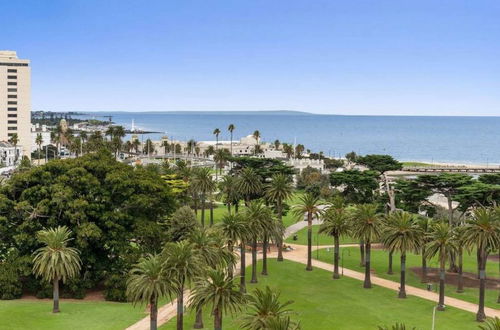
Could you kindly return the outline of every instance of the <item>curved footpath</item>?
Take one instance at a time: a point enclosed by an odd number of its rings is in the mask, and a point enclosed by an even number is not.
[[[286,244],[293,247],[293,251],[284,252],[284,258],[288,260],[304,264],[307,264],[307,245]],[[176,300],[175,300],[158,309],[158,326],[160,326],[176,316]],[[469,312],[476,313],[479,305],[447,296],[445,296],[445,305],[461,309]],[[432,301],[437,303],[439,295],[433,292],[407,285],[406,290],[407,294]],[[374,285],[384,287],[395,291],[399,291],[399,283],[372,275],[371,280]],[[340,271],[343,271],[343,275],[352,278],[362,281],[364,280],[364,273],[359,272],[346,268],[339,267]],[[149,330],[149,315],[133,325],[127,328],[127,330]],[[307,222],[303,221],[288,227],[285,236],[287,237],[307,226]],[[313,266],[322,269],[333,272],[333,265],[313,259],[312,262]],[[485,307],[485,312],[488,317],[500,317],[500,310]],[[247,266],[251,266],[251,253],[246,253]],[[268,253],[268,258],[277,258],[277,252]],[[358,244],[344,244],[340,247],[346,247],[359,246]],[[186,292],[184,301],[188,301],[190,293]],[[331,246],[320,246],[321,249],[334,246]],[[258,254],[258,259],[262,258],[262,254]],[[320,224],[315,219],[314,224]],[[318,247],[312,247],[314,251]],[[237,272],[240,266],[238,262]]]

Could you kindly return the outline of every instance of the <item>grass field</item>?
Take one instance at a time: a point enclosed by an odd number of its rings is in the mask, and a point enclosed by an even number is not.
[[[333,238],[330,236],[322,234],[318,234],[319,225],[312,225],[312,236],[313,246],[333,245]],[[302,229],[296,233],[298,239],[295,241],[293,240],[293,236],[286,239],[286,243],[296,244],[303,245],[307,245],[307,227]],[[358,240],[348,237],[341,237],[340,242],[341,244],[356,243]]]
[[[376,330],[378,325],[391,325],[396,322],[404,322],[408,326],[415,326],[419,329],[431,329],[432,313],[435,303],[412,296],[404,300],[398,299],[395,291],[375,286],[371,289],[362,289],[362,282],[347,277],[340,280],[332,280],[330,272],[320,269],[316,269],[311,272],[305,272],[304,265],[288,261],[280,263],[270,259],[269,266],[269,276],[265,277],[259,276],[259,284],[248,284],[248,289],[250,293],[254,287],[264,287],[268,285],[273,288],[281,290],[281,301],[295,300],[290,307],[298,314],[293,318],[300,321],[303,330],[321,330],[340,329],[359,330],[371,329]],[[456,330],[465,329],[478,329],[474,314],[450,307],[444,312],[437,312],[436,317],[436,330],[452,329]],[[224,317],[223,324],[223,329],[240,329],[238,318],[243,312],[234,317],[228,316]],[[205,329],[213,329],[213,319],[205,309],[204,317]],[[191,328],[194,320],[194,313],[188,312],[185,319],[185,328]],[[175,329],[175,318],[160,328],[162,329]]]
[[[421,162],[402,162],[403,166],[410,167],[429,167],[433,166],[433,164]]]
[[[377,276],[399,282],[400,270],[400,255],[395,253],[393,256],[393,275],[387,275],[388,259],[388,251],[377,249],[372,249],[371,258],[371,267]],[[408,269],[411,267],[421,267],[421,256],[409,253],[407,256],[407,285],[418,287],[424,289],[426,288],[426,284],[420,282],[420,278],[412,271]],[[474,303],[478,303],[479,290],[476,288],[465,287],[465,292],[461,293],[456,293],[456,286],[447,284],[445,292],[447,296],[453,297]],[[358,271],[363,272],[364,268],[360,267],[360,255],[359,248],[341,248],[346,251],[343,253],[344,259],[344,267]],[[476,270],[475,254],[464,254],[464,263],[463,267],[464,271],[474,273]],[[498,290],[486,290],[486,306],[498,309],[500,306],[497,302]],[[333,250],[321,249],[319,253],[313,252],[313,259],[319,254],[319,260],[333,264]],[[487,276],[492,277],[498,276],[498,262],[489,261],[487,264]],[[438,268],[439,264],[436,258],[428,261],[428,267]],[[439,287],[434,284],[435,291]]]
[[[0,329],[70,329],[74,330],[79,329],[100,329],[104,330],[113,329],[123,329],[146,316],[145,307],[137,305],[135,308],[129,303],[98,302],[90,301],[75,302],[62,300],[60,304],[61,313],[57,314],[51,313],[52,307],[52,301],[46,300],[11,300],[7,301],[0,301]]]

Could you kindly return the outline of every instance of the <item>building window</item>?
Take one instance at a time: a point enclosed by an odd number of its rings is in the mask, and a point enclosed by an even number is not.
[[[17,88],[8,88],[8,92],[17,92]]]
[[[17,118],[17,114],[8,114],[8,117],[11,118]]]
[[[17,127],[8,127],[8,130],[17,130]]]
[[[17,79],[17,76],[13,75],[8,75],[7,78],[10,79]]]
[[[17,82],[8,82],[7,84],[10,86],[17,86]]]
[[[8,101],[8,105],[17,105],[17,101]]]
[[[12,63],[0,62],[0,66],[15,66],[19,67],[22,66],[26,66],[27,68],[28,64],[26,63]]]
[[[8,124],[17,124],[17,120],[8,120]]]
[[[17,108],[15,107],[10,107],[9,106],[8,111],[17,111]]]
[[[17,95],[8,95],[8,98],[16,98],[17,100]]]
[[[10,73],[17,73],[17,69],[8,69],[7,72]]]

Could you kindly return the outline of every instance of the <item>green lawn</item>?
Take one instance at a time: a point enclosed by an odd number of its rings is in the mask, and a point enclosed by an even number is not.
[[[400,262],[399,254],[394,254],[393,259],[393,267],[394,275],[387,275],[388,259],[388,251],[377,249],[372,249],[371,258],[371,267],[377,276],[399,282]],[[465,292],[461,293],[456,293],[456,286],[450,285],[446,285],[445,295],[474,303],[478,303],[478,288],[465,287]],[[363,272],[364,268],[360,267],[360,255],[359,248],[343,248],[344,263],[344,267],[358,271]],[[464,254],[464,264],[463,266],[464,272],[475,272],[476,268],[475,253],[470,254],[472,255]],[[486,290],[486,306],[498,309],[500,306],[497,302],[498,290]],[[412,271],[408,269],[407,274],[407,284],[419,288],[426,289],[426,284],[420,282],[420,278]],[[319,254],[319,260],[333,264],[333,250],[328,251],[323,249],[318,252],[312,252],[315,259]],[[421,256],[413,254],[407,254],[407,268],[421,266]],[[487,276],[493,277],[498,276],[498,262],[488,261],[487,266]],[[428,262],[428,267],[439,268],[438,259],[434,258]],[[434,287],[435,291],[438,287],[435,283]]]
[[[319,225],[312,225],[312,236],[313,246],[329,245],[333,245],[333,238],[330,236],[322,234],[318,234]],[[296,244],[303,245],[307,245],[307,226],[296,233],[299,238],[295,241],[293,240],[293,236],[286,239],[286,243]],[[340,244],[357,243],[357,240],[349,237],[341,237]]]
[[[134,308],[130,303],[96,302],[90,301],[75,302],[61,301],[60,306],[61,312],[58,314],[52,314],[52,301],[44,300],[5,300],[0,302],[0,329],[94,329],[101,329],[105,330],[112,329],[123,329],[148,315],[145,313],[145,306],[138,305]]]
[[[271,260],[269,264],[269,277],[260,276],[258,285],[248,284],[249,292],[254,287],[263,287],[267,285],[281,291],[281,298],[282,302],[290,299],[296,301],[290,306],[297,314],[294,319],[300,320],[302,329],[328,330],[333,329],[371,329],[376,330],[378,325],[388,325],[398,322],[404,322],[408,325],[415,326],[419,329],[430,329],[433,308],[436,304],[430,301],[411,296],[406,299],[398,299],[395,291],[375,286],[371,289],[363,289],[361,281],[348,278],[343,278],[339,280],[332,280],[330,272],[320,269],[309,272],[304,271],[304,265],[288,261],[281,263]],[[437,312],[436,319],[436,330],[453,329],[478,329],[474,314],[450,307],[444,312]],[[240,313],[233,318],[229,316],[223,318],[223,329],[239,329],[238,317],[244,313]],[[213,320],[208,311],[204,311],[205,329],[213,329]],[[185,328],[191,328],[194,321],[194,313],[188,312],[185,319]],[[162,329],[175,329],[175,318],[160,328]]]
[[[403,166],[408,167],[428,167],[433,166],[433,164],[421,162],[402,162]]]

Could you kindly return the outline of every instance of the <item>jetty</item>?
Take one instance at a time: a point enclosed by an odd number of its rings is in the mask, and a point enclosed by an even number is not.
[[[464,166],[407,166],[402,168],[402,171],[408,172],[427,173],[446,173],[444,172],[451,173],[500,173],[500,166],[486,166],[482,167],[476,166],[472,167]]]

